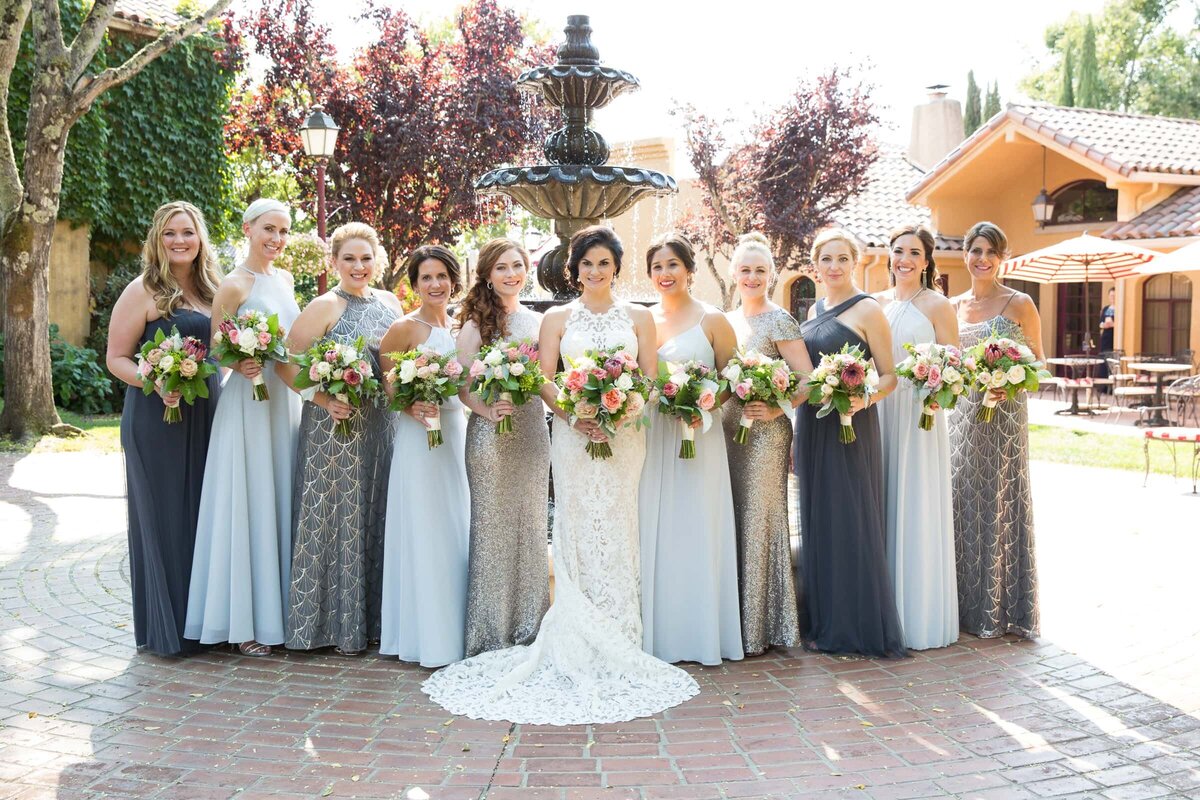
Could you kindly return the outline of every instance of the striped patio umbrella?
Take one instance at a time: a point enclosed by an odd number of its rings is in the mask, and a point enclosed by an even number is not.
[[[1200,271],[1200,242],[1196,242],[1166,255],[1161,255],[1153,261],[1140,265],[1137,269],[1137,274],[1157,274],[1188,271]]]
[[[1100,238],[1085,234],[1003,262],[1000,268],[1000,276],[1040,283],[1084,283],[1085,348],[1090,336],[1090,300],[1086,285],[1092,281],[1113,281],[1138,274],[1138,267],[1152,262],[1162,254],[1119,241]]]

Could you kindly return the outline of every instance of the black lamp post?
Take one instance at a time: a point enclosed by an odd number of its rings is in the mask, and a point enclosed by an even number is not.
[[[334,151],[339,128],[331,117],[325,113],[321,105],[314,105],[300,132],[305,152],[308,156],[317,159],[317,177],[316,181],[317,199],[317,233],[322,242],[326,240],[326,222],[325,189],[326,166]],[[322,272],[318,278],[318,294],[325,293],[327,286],[326,273]]]

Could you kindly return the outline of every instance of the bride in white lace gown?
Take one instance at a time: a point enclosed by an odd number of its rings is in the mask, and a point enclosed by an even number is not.
[[[555,596],[534,643],[481,654],[438,671],[423,684],[424,692],[450,712],[480,719],[559,725],[617,722],[658,713],[695,695],[699,688],[689,674],[642,651],[639,574],[638,486],[646,449],[644,432],[624,427],[612,442],[612,458],[594,461],[584,450],[589,439],[600,441],[606,438],[593,421],[578,421],[573,428],[556,408],[551,453],[555,490],[554,556]],[[605,227],[580,230],[571,240],[569,270],[583,292],[580,299],[547,312],[540,333],[541,363],[548,376],[556,371],[559,357],[578,358],[587,350],[623,347],[637,357],[643,370],[652,375],[656,367],[654,323],[647,309],[614,301],[610,288],[620,268],[622,249],[618,238]],[[551,403],[557,389],[548,384],[544,396]]]

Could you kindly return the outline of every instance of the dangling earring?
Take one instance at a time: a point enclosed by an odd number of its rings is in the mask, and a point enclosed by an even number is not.
[[[493,283],[489,281],[486,285],[487,285],[487,287],[490,291],[494,291],[494,287]]]

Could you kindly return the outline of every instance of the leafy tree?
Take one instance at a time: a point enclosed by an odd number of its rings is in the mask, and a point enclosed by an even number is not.
[[[801,84],[787,102],[761,117],[752,127],[743,145],[730,148],[722,130],[728,126],[688,105],[675,110],[683,119],[690,161],[697,174],[703,198],[701,207],[679,218],[678,226],[698,246],[720,290],[725,308],[731,308],[735,287],[717,267],[717,257],[728,259],[739,234],[759,229],[770,240],[778,271],[801,267],[817,231],[834,223],[838,214],[861,187],[867,172],[878,156],[875,132],[879,121],[867,85],[850,83],[848,71],[835,69]]]
[[[998,80],[991,85],[988,91],[985,103],[983,117],[985,121],[989,120],[1001,111],[1001,102],[999,93]]]
[[[1079,106],[1087,108],[1101,108],[1099,97],[1099,66],[1097,60],[1095,28],[1091,17],[1089,16],[1085,27],[1082,46],[1079,86]]]
[[[1063,63],[1061,86],[1058,102],[1059,105],[1069,107],[1075,106],[1074,82],[1073,50],[1069,45],[1065,52]]]
[[[0,6],[0,273],[3,284],[3,319],[6,338],[4,408],[0,415],[0,431],[18,438],[47,431],[61,424],[54,403],[48,338],[48,291],[49,251],[61,199],[65,151],[72,128],[104,93],[128,80],[187,37],[201,30],[228,6],[231,0],[216,0],[200,14],[163,33],[121,63],[97,69],[97,60],[117,0],[95,0],[68,45],[59,0],[8,0]],[[33,76],[22,159],[18,164],[8,120],[9,93],[27,20],[33,33]]]
[[[966,136],[973,134],[982,124],[981,93],[972,69],[967,75],[967,86],[964,116],[964,128]]]

